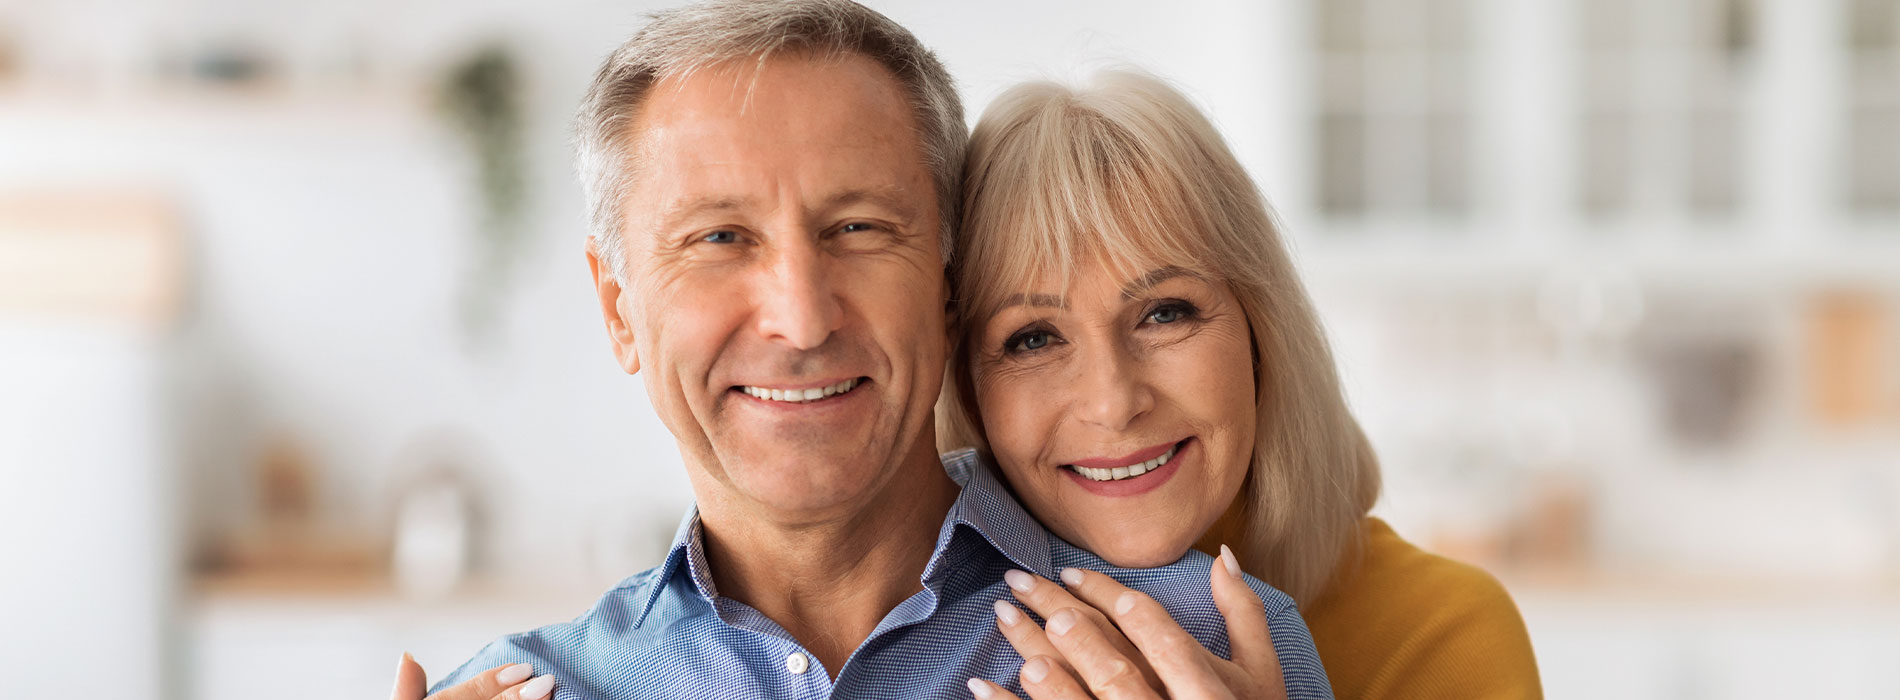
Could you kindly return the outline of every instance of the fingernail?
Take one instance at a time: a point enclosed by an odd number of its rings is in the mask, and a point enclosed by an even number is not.
[[[1021,670],[1022,678],[1031,683],[1040,683],[1046,678],[1049,671],[1048,664],[1040,656],[1024,664]]]
[[[1005,581],[1009,587],[1016,591],[1026,593],[1033,589],[1034,583],[1034,577],[1026,572],[1012,569],[1008,571],[1004,574]]]
[[[399,692],[402,687],[403,673],[412,658],[409,652],[404,652],[400,658],[396,675],[395,692]]]
[[[529,678],[533,671],[532,664],[519,663],[507,667],[498,672],[495,678],[496,682],[504,686],[511,686]]]
[[[1076,625],[1076,613],[1066,608],[1048,619],[1046,629],[1052,634],[1060,636],[1065,634]]]
[[[531,680],[521,688],[519,695],[522,700],[538,700],[548,695],[554,685],[554,678],[550,675],[544,675]]]
[[[1224,564],[1229,574],[1237,580],[1242,578],[1242,572],[1237,560],[1228,546],[1224,544],[1220,546],[1221,552],[1220,558]]]
[[[975,678],[970,678],[966,684],[969,689],[975,697],[981,700],[992,697],[993,692],[988,683]]]
[[[998,600],[994,602],[995,614],[1002,623],[1009,626],[1014,626],[1020,622],[1022,618],[1021,614],[1013,605],[1002,600]]]
[[[1074,568],[1065,568],[1060,573],[1060,577],[1064,584],[1068,586],[1073,587],[1081,585],[1084,577],[1082,571]]]
[[[1125,615],[1131,611],[1135,606],[1137,602],[1137,594],[1132,591],[1124,591],[1117,599],[1114,609],[1116,615]]]

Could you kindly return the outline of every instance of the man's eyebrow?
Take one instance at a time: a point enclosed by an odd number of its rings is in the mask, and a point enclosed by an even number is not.
[[[742,210],[752,201],[748,198],[735,196],[702,196],[679,200],[668,204],[658,217],[663,229],[672,229],[686,219],[699,214],[710,212],[728,212]]]
[[[869,203],[886,209],[907,220],[915,218],[916,213],[913,198],[907,197],[901,189],[889,187],[867,187],[842,190],[831,195],[824,200],[822,209],[833,210],[860,203]]]
[[[1186,268],[1175,266],[1168,266],[1153,270],[1123,286],[1120,294],[1126,299],[1132,299],[1142,292],[1170,279],[1178,277],[1200,277],[1200,275]]]

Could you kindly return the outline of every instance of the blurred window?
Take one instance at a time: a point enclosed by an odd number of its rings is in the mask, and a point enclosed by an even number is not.
[[[1900,0],[1847,0],[1846,41],[1848,47],[1847,124],[1845,155],[1847,164],[1847,205],[1856,212],[1893,214],[1900,213]]]
[[[1472,101],[1469,77],[1473,19],[1469,0],[1323,0],[1313,3],[1318,32],[1315,66],[1318,197],[1320,208],[1330,216],[1346,217],[1375,214],[1459,216],[1471,208],[1471,157]]]
[[[1751,0],[1686,0],[1678,3],[1647,0],[1578,0],[1582,54],[1581,206],[1591,216],[1606,216],[1637,212],[1684,210],[1700,215],[1726,215],[1736,210],[1741,188],[1742,103],[1757,45],[1756,14]]]

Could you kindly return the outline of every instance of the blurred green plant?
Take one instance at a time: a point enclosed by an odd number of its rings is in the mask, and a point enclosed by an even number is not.
[[[510,280],[511,265],[524,239],[523,215],[526,201],[525,155],[521,99],[522,79],[513,52],[498,43],[480,48],[448,71],[440,92],[441,113],[461,133],[474,160],[481,212],[475,231],[477,239],[470,272],[460,298],[463,338],[471,349],[485,345],[493,336],[500,304]]]

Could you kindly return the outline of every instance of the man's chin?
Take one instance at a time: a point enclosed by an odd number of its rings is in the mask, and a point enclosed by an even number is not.
[[[876,491],[890,481],[885,471],[896,467],[885,459],[873,459],[861,454],[813,454],[790,458],[749,460],[742,465],[727,465],[729,479],[742,497],[753,502],[764,511],[781,511],[789,516],[800,513],[827,513],[869,502],[878,496]]]

